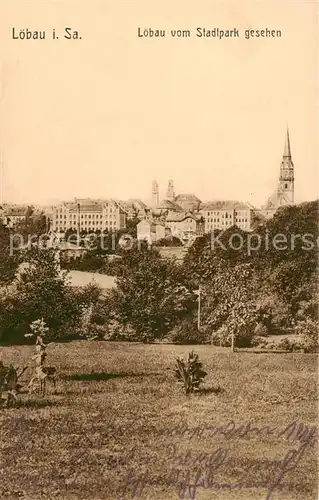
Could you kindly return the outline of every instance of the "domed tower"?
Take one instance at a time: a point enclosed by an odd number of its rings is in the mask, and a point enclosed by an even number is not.
[[[294,204],[294,165],[292,161],[291,151],[290,144],[289,131],[287,127],[287,132],[284,150],[283,157],[280,168],[280,172],[279,187],[280,191],[284,194],[286,199],[289,204]]]
[[[174,184],[172,179],[170,179],[168,183],[168,186],[166,194],[166,199],[170,201],[174,201],[175,197]]]
[[[155,180],[153,180],[152,185],[152,205],[153,207],[157,207],[159,203],[159,189],[158,182]]]

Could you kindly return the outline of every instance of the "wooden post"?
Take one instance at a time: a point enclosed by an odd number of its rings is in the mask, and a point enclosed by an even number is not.
[[[231,339],[231,352],[234,352],[234,332],[232,332]]]

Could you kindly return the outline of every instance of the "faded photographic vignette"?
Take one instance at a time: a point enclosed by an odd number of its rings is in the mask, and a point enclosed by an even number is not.
[[[318,499],[318,131],[318,31],[316,2],[265,0],[175,0],[113,0],[1,0],[0,11],[0,499],[57,500],[314,500]]]

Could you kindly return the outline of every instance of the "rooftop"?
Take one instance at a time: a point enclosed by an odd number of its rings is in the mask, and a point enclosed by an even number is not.
[[[218,201],[213,201],[205,203],[202,208],[203,211],[212,210],[243,210],[254,209],[254,207],[250,204],[248,202],[244,202],[235,200],[216,200]]]
[[[268,199],[266,203],[262,208],[262,209],[267,210],[276,210],[278,207],[283,206],[289,205],[290,203],[285,193],[277,189]]]
[[[169,213],[166,219],[167,222],[180,222],[188,218],[192,218],[193,220],[198,221],[202,218],[201,217],[189,212],[178,213],[172,212],[174,213]]]
[[[185,193],[181,193],[183,194],[180,194],[175,197],[175,201],[177,202],[182,201],[188,201],[197,203],[201,203],[201,199],[200,201],[194,194]]]
[[[80,212],[102,212],[103,208],[101,204],[82,205],[80,203]],[[77,212],[77,205],[73,205],[69,208],[70,212]]]
[[[182,207],[181,207],[176,203],[172,201],[165,199],[160,202],[160,203],[156,208],[156,209],[160,209],[178,211],[183,211]]]
[[[25,207],[12,207],[5,209],[4,210],[4,215],[7,216],[25,216],[27,212],[28,209]]]

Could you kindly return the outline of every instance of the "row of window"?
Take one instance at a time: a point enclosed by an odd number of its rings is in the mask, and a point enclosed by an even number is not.
[[[56,214],[63,213],[69,213],[69,211],[68,209],[58,208],[55,210]],[[118,210],[117,207],[115,207],[109,206],[111,207],[106,207],[105,206],[104,211],[109,212],[107,211],[114,212]],[[99,215],[97,214],[101,211],[99,211],[95,214]],[[81,213],[81,208],[80,211]]]
[[[116,222],[107,224],[94,224],[94,222],[90,222],[89,225],[86,220],[83,228],[83,225],[81,225],[80,228],[83,229],[91,230],[102,229],[103,227],[110,228],[116,228],[117,226]],[[78,229],[74,226],[58,225],[58,224],[53,226],[53,229],[57,231],[65,231],[69,229],[74,230]]]
[[[94,219],[94,215],[93,214],[91,218],[91,214],[81,214],[81,219]],[[112,218],[116,218],[117,214],[115,213],[113,214],[106,214],[106,217]],[[77,215],[75,214],[74,213],[73,218],[71,214],[69,218],[75,220],[77,219]],[[102,214],[98,216],[96,216],[96,219],[103,219],[103,215]],[[67,217],[67,215],[63,215],[65,216],[60,215],[60,219],[66,219]],[[59,219],[59,216],[56,216],[56,219]]]
[[[231,213],[226,212],[212,211],[208,211],[207,214],[208,218],[210,216],[217,216],[221,215],[222,219],[223,217],[227,218],[230,217],[230,219],[233,215],[233,211],[229,212]],[[237,216],[247,216],[247,212],[246,210],[244,211],[234,211],[234,215]]]
[[[85,218],[89,217],[87,218],[93,218],[91,219],[98,218],[96,219],[101,218],[103,217],[103,214],[81,214],[81,218],[85,217]],[[76,214],[71,214],[69,215],[71,219],[76,219],[78,215]]]
[[[99,225],[101,226],[105,224],[108,225],[106,224],[116,225],[117,223],[117,221],[94,221],[83,220],[85,221],[80,221],[80,226],[85,225],[91,224],[94,225]],[[54,221],[54,225],[61,225],[68,226],[77,225],[76,221],[70,221],[70,223],[68,224],[64,221]]]
[[[211,222],[218,223],[220,222],[220,219],[215,217],[213,218],[208,218],[205,220],[209,223],[213,223]],[[242,218],[237,218],[235,219],[236,223],[239,222],[248,222],[248,220],[249,219],[245,218],[240,217]],[[229,222],[228,221],[224,221],[227,223]],[[230,221],[229,221],[230,224],[232,222]]]
[[[216,220],[212,221],[207,221],[207,226],[211,227],[215,225],[228,225],[230,226],[234,223],[231,221],[223,221]],[[246,226],[248,223],[247,219],[242,219],[242,221],[235,221],[241,224]]]

